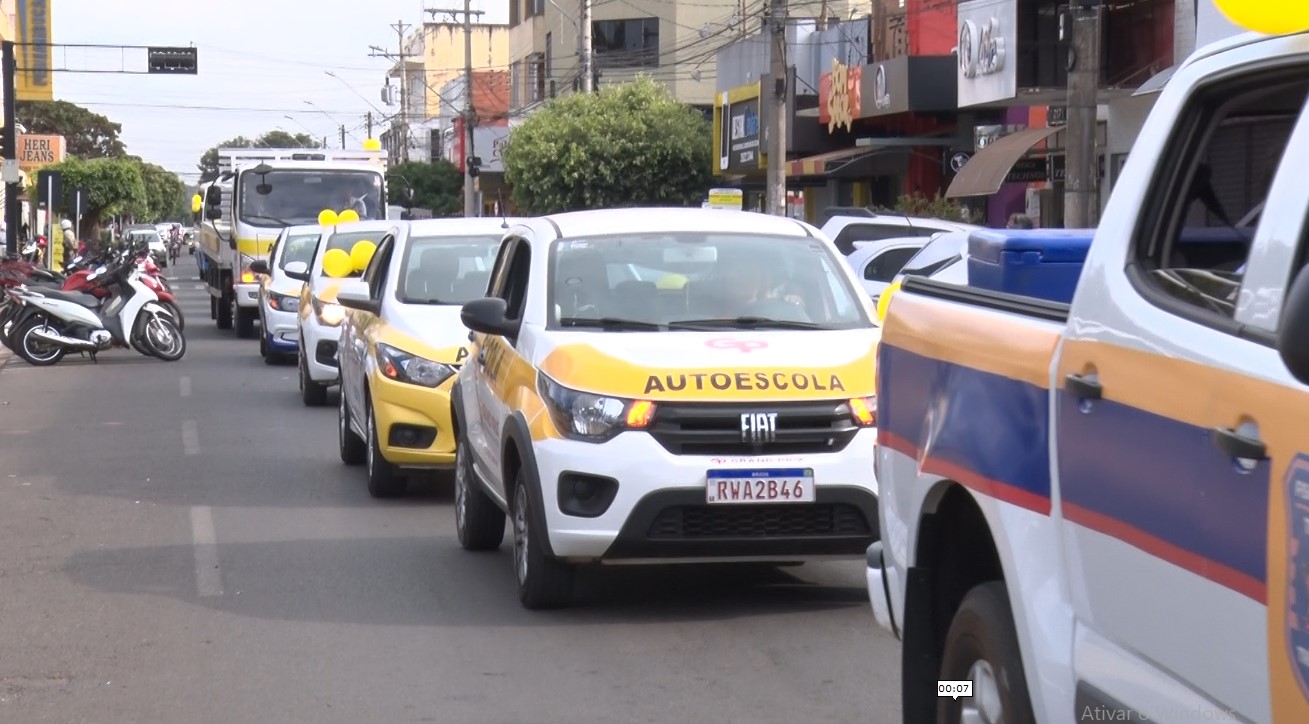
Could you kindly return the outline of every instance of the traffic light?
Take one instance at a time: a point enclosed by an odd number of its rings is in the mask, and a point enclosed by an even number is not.
[[[195,47],[149,47],[148,52],[148,74],[182,74],[195,75],[198,71],[198,53]]]
[[[477,156],[470,156],[467,163],[468,169],[468,175],[471,177],[476,177],[480,175],[480,167],[483,161]]]

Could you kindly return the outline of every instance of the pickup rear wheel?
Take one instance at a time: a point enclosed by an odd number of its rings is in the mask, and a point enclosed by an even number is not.
[[[936,722],[953,724],[1035,724],[1007,589],[1001,581],[991,581],[972,588],[965,596],[953,619],[946,639],[939,679],[947,681],[973,681],[972,697],[939,697]]]

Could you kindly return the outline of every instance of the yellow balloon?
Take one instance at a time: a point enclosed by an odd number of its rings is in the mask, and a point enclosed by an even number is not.
[[[684,289],[689,279],[681,274],[670,273],[662,276],[656,281],[656,288],[660,290],[680,290]]]
[[[1302,0],[1216,0],[1216,5],[1233,23],[1247,30],[1274,35],[1291,33],[1309,29],[1309,4]]]
[[[886,318],[889,302],[894,292],[898,291],[902,285],[902,281],[895,281],[882,292],[877,302],[877,317],[879,323],[884,323]]]
[[[376,249],[376,245],[372,242],[368,240],[361,240],[353,245],[349,254],[354,272],[362,272],[368,265]]]
[[[364,150],[369,151],[381,151],[381,142],[375,138],[369,138],[364,141],[363,146]]]
[[[191,209],[193,213],[197,213],[201,211],[203,205],[203,201],[202,197],[198,193],[192,197],[191,202]]]
[[[329,209],[323,209],[318,216],[318,223],[322,226],[331,226],[337,224],[339,220],[337,213]]]
[[[323,272],[328,276],[334,278],[343,278],[351,275],[354,271],[351,255],[342,249],[330,249],[323,256]]]
[[[347,209],[340,212],[337,216],[337,223],[346,223],[358,221],[360,220],[358,213],[352,209]]]

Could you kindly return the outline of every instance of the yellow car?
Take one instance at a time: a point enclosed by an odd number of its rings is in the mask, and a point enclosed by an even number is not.
[[[451,423],[450,392],[457,371],[468,355],[469,331],[460,320],[462,304],[485,295],[505,224],[500,218],[426,219],[405,224],[381,240],[362,280],[345,282],[335,299],[347,312],[341,331],[339,354],[341,388],[338,431],[341,460],[347,464],[366,464],[369,493],[375,497],[393,497],[405,492],[407,470],[453,470],[456,437]]]

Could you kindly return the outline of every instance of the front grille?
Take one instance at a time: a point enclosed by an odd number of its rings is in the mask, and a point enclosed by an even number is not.
[[[742,404],[692,403],[658,405],[649,432],[670,453],[681,455],[742,455],[830,453],[842,451],[858,432],[848,401],[824,401],[823,402]],[[750,442],[742,437],[742,415],[750,413],[777,413],[775,440],[763,443]]]
[[[744,505],[740,506],[686,505],[665,507],[654,519],[647,534],[650,539],[701,539],[784,538],[869,535],[869,524],[861,510],[854,505],[843,503],[824,504]]]

